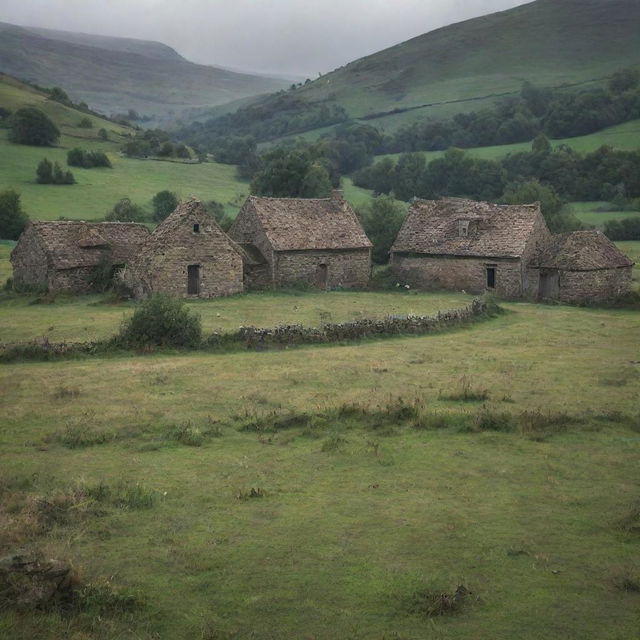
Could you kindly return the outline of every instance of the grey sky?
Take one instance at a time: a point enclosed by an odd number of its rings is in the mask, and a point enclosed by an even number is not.
[[[329,71],[350,61],[447,24],[524,4],[527,0],[0,0],[0,21],[56,29],[155,40],[166,43],[190,60],[248,70],[315,76],[319,72]]]

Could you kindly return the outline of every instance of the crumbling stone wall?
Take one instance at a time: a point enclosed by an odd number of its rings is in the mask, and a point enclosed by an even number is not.
[[[326,289],[345,288],[365,288],[370,280],[371,266],[370,249],[353,250],[315,251],[308,250],[300,251],[276,252],[274,266],[276,286],[286,287],[296,283],[303,282],[313,286],[317,284],[318,271],[321,265],[326,265]]]
[[[463,290],[470,293],[481,293],[487,290],[487,279],[486,270],[488,265],[496,267],[495,294],[503,298],[518,298],[522,296],[522,265],[519,259],[508,260],[504,259],[449,257],[411,255],[395,253],[392,257],[392,272],[397,280],[414,288],[428,290]]]
[[[560,271],[559,278],[559,301],[571,304],[586,304],[612,301],[631,291],[632,285],[632,267],[605,269],[590,271]]]
[[[542,216],[537,221],[532,232],[529,236],[523,252],[521,263],[522,265],[522,296],[530,300],[536,300],[539,294],[539,272],[532,270],[528,266],[536,255],[550,242],[551,235]]]
[[[12,252],[10,260],[12,264],[14,285],[18,288],[29,287],[47,288],[49,284],[49,270],[47,254],[42,247],[34,230],[29,226],[21,236],[18,243]]]
[[[70,269],[52,271],[49,275],[49,291],[54,292],[72,292],[78,294],[86,294],[92,291],[90,281],[95,271],[95,267],[83,267]]]
[[[275,281],[274,270],[274,252],[258,218],[248,201],[243,208],[242,215],[239,213],[228,233],[229,237],[235,242],[241,245],[245,244],[254,245],[260,252],[265,259],[268,266],[265,275],[264,270],[257,269],[255,277],[255,283],[251,278],[255,276],[250,276],[247,283],[247,288],[254,289],[259,289],[272,287]]]

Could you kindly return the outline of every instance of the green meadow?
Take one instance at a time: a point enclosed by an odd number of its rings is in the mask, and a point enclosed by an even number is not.
[[[633,638],[638,628],[640,565],[637,513],[640,444],[637,400],[640,389],[637,312],[510,304],[503,315],[461,329],[427,337],[390,339],[349,345],[215,355],[200,353],[101,358],[53,363],[22,363],[0,366],[0,549],[35,548],[47,556],[71,560],[86,588],[76,610],[25,612],[0,608],[0,638],[243,638],[458,639]],[[452,594],[460,584],[470,591],[457,609],[436,616],[428,604],[441,593]],[[7,314],[2,324],[40,321]],[[383,295],[366,303],[371,316],[378,311]],[[342,297],[360,301],[362,293]]]

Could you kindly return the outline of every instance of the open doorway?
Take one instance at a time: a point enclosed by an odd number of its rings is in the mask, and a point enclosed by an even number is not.
[[[541,299],[557,299],[559,295],[559,274],[558,270],[543,270],[540,274],[540,285],[539,294]]]
[[[200,292],[200,265],[188,265],[188,272],[187,293],[190,295],[198,295]]]
[[[315,286],[321,289],[326,289],[328,280],[328,266],[325,264],[319,264],[316,269],[315,282]]]

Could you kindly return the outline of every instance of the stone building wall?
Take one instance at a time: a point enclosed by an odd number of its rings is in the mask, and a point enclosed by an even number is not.
[[[217,225],[213,224],[208,215],[195,213],[181,221],[181,225],[162,238],[152,238],[142,251],[140,256],[132,261],[123,275],[124,282],[133,290],[136,297],[142,297],[154,293],[164,293],[178,297],[191,297],[208,298],[235,294],[243,291],[243,257]],[[188,269],[189,265],[199,265],[199,294],[188,294]],[[194,224],[199,224],[199,232],[193,231]]]
[[[579,304],[612,301],[632,290],[632,267],[590,271],[560,271],[559,278],[559,300],[566,303]]]
[[[522,257],[522,296],[530,300],[536,300],[539,294],[539,271],[534,271],[528,267],[536,254],[548,244],[551,237],[551,235],[541,214],[535,225],[533,230],[529,236]]]
[[[90,283],[91,278],[95,271],[95,267],[80,267],[76,268],[51,271],[49,275],[49,291],[54,292],[69,292],[77,294],[83,294],[90,293],[92,290]]]
[[[252,210],[250,204],[245,204],[244,208],[238,215],[232,226],[228,232],[229,237],[235,242],[241,245],[246,244],[254,245],[260,252],[265,259],[269,267],[268,279],[269,283],[267,286],[272,286],[274,282],[274,273],[273,269],[274,259],[274,252],[268,239],[257,216]],[[263,289],[266,281],[262,273],[257,285]],[[248,286],[252,286],[250,282]]]
[[[276,286],[288,286],[296,283],[303,282],[313,286],[317,286],[317,278],[322,265],[326,265],[326,288],[331,289],[342,287],[347,288],[363,288],[367,286],[371,273],[371,264],[370,249],[352,250],[313,250],[276,252],[274,266]]]
[[[38,287],[47,288],[49,285],[48,260],[46,252],[43,249],[33,228],[29,227],[20,237],[16,246],[11,253],[11,261],[13,269],[13,279],[15,287]]]
[[[487,266],[496,266],[495,294],[504,298],[518,298],[522,296],[522,267],[519,259],[508,260],[502,259],[425,256],[414,256],[395,253],[392,257],[392,271],[397,281],[417,289],[434,290],[440,289],[457,291],[464,290],[470,293],[481,293],[487,290]]]

